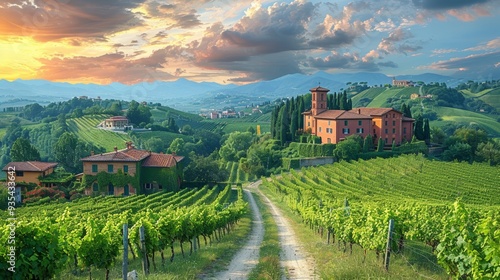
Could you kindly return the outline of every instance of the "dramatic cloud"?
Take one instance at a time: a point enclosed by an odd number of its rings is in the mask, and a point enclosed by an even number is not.
[[[496,49],[500,49],[500,38],[496,38],[496,39],[491,40],[485,44],[480,45],[475,47],[466,49],[466,51],[479,51]]]
[[[332,50],[331,54],[324,58],[309,58],[305,63],[306,66],[314,68],[323,70],[342,69],[352,69],[364,71],[376,71],[380,70],[377,64],[370,60],[365,60],[360,57],[357,53],[339,53]]]
[[[413,44],[409,43],[398,43],[414,37],[413,34],[406,30],[400,28],[390,33],[388,37],[382,39],[378,46],[378,50],[386,54],[395,53],[401,53],[406,54],[410,52],[414,52],[422,49],[422,46],[416,45],[414,42]]]
[[[68,78],[78,80],[87,80],[102,83],[120,82],[127,84],[132,84],[145,81],[168,80],[175,77],[161,70],[166,62],[166,54],[167,50],[164,49],[154,52],[151,56],[134,60],[130,60],[122,53],[107,54],[96,57],[77,57],[63,58],[57,57],[49,59],[39,59],[43,66],[39,70],[41,78],[51,80],[67,80]]]
[[[358,2],[350,3],[343,9],[342,14],[338,19],[329,14],[327,14],[325,18],[313,34],[313,36],[318,37],[309,42],[312,46],[326,49],[338,47],[350,44],[358,37],[367,32],[371,27],[370,20],[360,21],[362,20],[353,20],[352,18],[356,11],[360,11],[369,8],[369,4],[362,1]]]
[[[131,28],[140,25],[141,22],[131,10],[139,5],[143,0],[104,1],[98,0],[45,1],[37,0],[32,1],[12,0],[9,5],[0,6],[0,18],[2,18],[2,23],[0,26],[0,34],[28,36],[42,42],[67,38],[91,38],[100,40],[104,39],[106,35]]]
[[[497,66],[500,61],[500,51],[495,52],[476,55],[472,55],[465,57],[455,58],[445,61],[441,61],[434,63],[424,68],[439,70],[455,70],[459,71],[456,75],[464,76],[468,76],[472,78],[487,77],[492,76],[494,77],[500,75],[500,68]]]
[[[415,6],[421,8],[432,10],[441,10],[461,8],[478,4],[482,4],[491,1],[489,0],[412,0]]]
[[[172,1],[168,1],[168,4],[165,4],[165,1],[152,1],[147,3],[146,6],[147,15],[155,18],[164,19],[168,19],[168,29],[175,28],[181,28],[186,29],[198,26],[203,23],[199,20],[199,15],[196,8],[201,6],[206,3],[210,2],[209,0],[205,1],[189,1],[189,2],[178,0],[174,0]]]

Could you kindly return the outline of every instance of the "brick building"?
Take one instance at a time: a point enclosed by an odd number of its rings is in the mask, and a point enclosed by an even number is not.
[[[317,87],[310,90],[312,94],[312,109],[303,113],[304,121],[304,131],[308,131],[312,134],[321,137],[321,143],[331,143],[335,144],[343,140],[348,136],[357,134],[364,138],[369,134],[373,137],[375,144],[380,137],[384,140],[386,145],[392,145],[392,143],[399,145],[405,140],[410,142],[413,134],[413,125],[414,119],[405,117],[402,113],[392,108],[354,108],[348,111],[344,110],[328,110],[327,105],[327,100],[328,88]]]

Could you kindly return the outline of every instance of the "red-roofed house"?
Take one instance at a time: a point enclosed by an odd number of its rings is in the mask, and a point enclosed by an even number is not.
[[[134,148],[131,143],[127,143],[127,148],[119,151],[117,148],[112,152],[94,155],[81,159],[83,163],[83,181],[86,185],[86,194],[99,193],[103,193],[111,195],[126,195],[140,193],[149,193],[160,190],[174,191],[179,189],[183,176],[182,171],[183,167],[181,163],[184,157],[169,154],[155,153],[148,151]],[[109,174],[114,174],[114,176],[109,176]]]
[[[403,140],[411,141],[413,133],[413,119],[404,117],[402,113],[392,108],[355,108],[349,111],[343,110],[328,110],[327,105],[327,98],[328,88],[317,87],[310,90],[312,94],[312,109],[303,113],[304,119],[304,131],[310,131],[311,134],[321,137],[321,143],[331,143],[335,144],[343,140],[348,136],[357,134],[364,138],[370,133],[376,143],[380,137],[384,140],[386,145],[390,145],[394,142],[399,146]]]
[[[54,170],[58,163],[51,162],[29,161],[25,162],[11,162],[5,166],[2,170],[6,172],[8,178],[14,178],[14,182],[16,183],[15,194],[16,202],[21,202],[21,192],[25,189],[28,184],[35,184],[41,187],[42,183],[40,181],[41,178],[46,177],[54,172]]]

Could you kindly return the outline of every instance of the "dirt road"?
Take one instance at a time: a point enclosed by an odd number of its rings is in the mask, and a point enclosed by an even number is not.
[[[216,275],[214,279],[229,279],[233,280],[240,279],[247,279],[248,275],[258,262],[260,248],[264,234],[264,229],[262,221],[262,216],[251,192],[247,190],[244,191],[248,199],[252,212],[252,229],[249,240],[245,245],[233,258],[226,271],[221,272]]]

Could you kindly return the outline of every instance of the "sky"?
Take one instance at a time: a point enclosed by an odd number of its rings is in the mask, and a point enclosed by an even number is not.
[[[331,1],[179,0],[3,0],[0,3],[0,79],[42,79],[62,82],[107,84],[115,82],[131,84],[161,80],[168,81],[184,78],[194,81],[242,84],[273,79],[293,73],[311,74],[321,70],[330,73],[363,72],[377,72],[389,75],[408,75],[426,73],[461,76],[471,79],[500,78],[500,0],[429,0]]]

